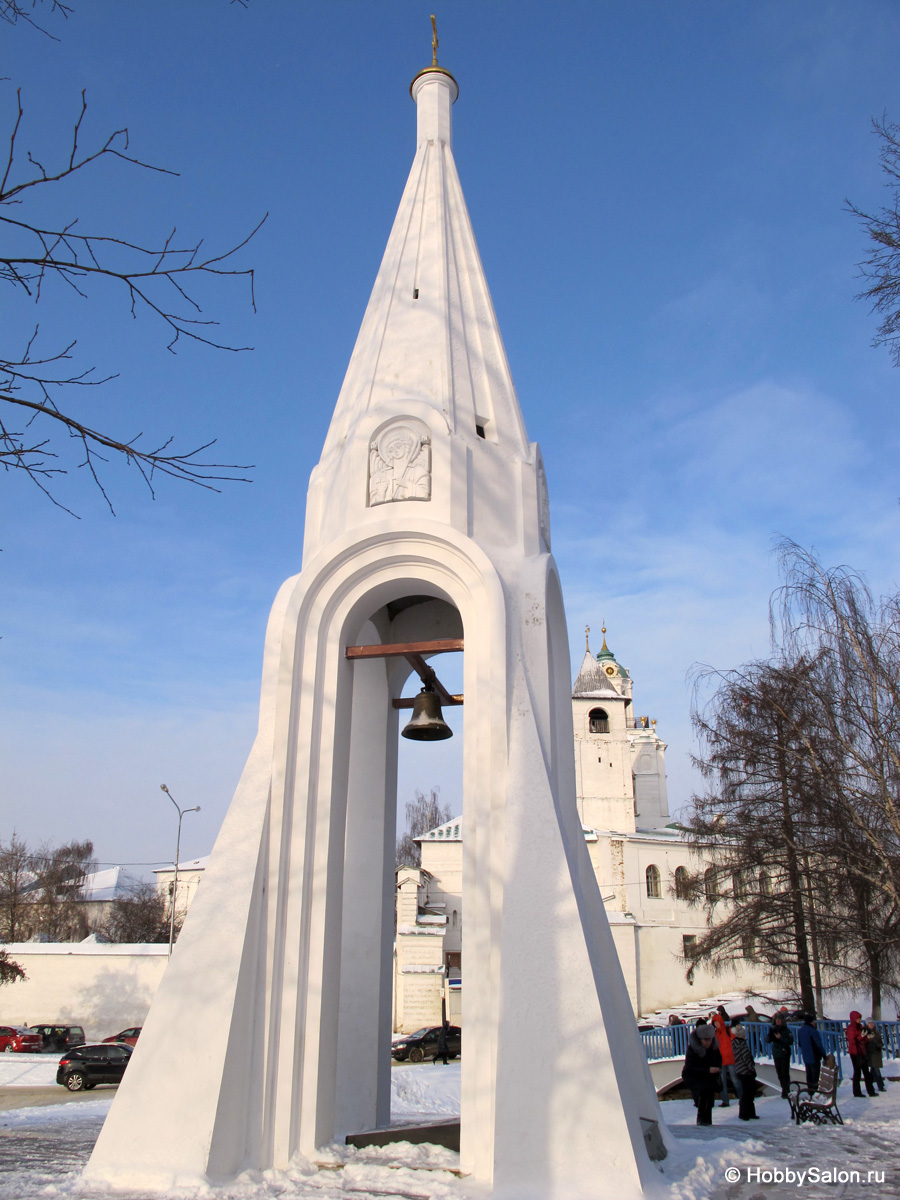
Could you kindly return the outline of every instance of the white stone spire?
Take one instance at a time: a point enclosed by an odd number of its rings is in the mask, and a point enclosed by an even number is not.
[[[433,444],[444,439],[472,449],[471,471],[496,479],[498,462],[537,465],[539,453],[528,441],[491,298],[453,158],[451,146],[451,110],[459,90],[453,75],[434,65],[418,73],[409,88],[417,107],[417,145],[415,157],[338,399],[318,467],[313,472],[308,500],[304,561],[339,528],[366,520],[367,499],[357,488],[365,454],[381,422],[401,412],[426,421]],[[430,516],[449,521],[461,530],[472,531],[473,514],[457,504],[451,510],[438,490]],[[461,468],[458,460],[446,479]],[[444,452],[435,444],[436,459]]]

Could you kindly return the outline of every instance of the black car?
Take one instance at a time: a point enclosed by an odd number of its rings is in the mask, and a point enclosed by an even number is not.
[[[393,1042],[391,1054],[395,1060],[419,1063],[436,1056],[441,1025],[424,1028]],[[449,1058],[456,1058],[461,1052],[461,1028],[450,1024],[447,1028],[447,1053]]]
[[[43,1052],[57,1053],[62,1052],[72,1047],[83,1045],[86,1041],[83,1027],[76,1025],[54,1024],[45,1024],[30,1027],[32,1032],[40,1035],[43,1043]]]
[[[92,1044],[79,1046],[66,1053],[59,1063],[56,1082],[73,1092],[93,1088],[98,1084],[120,1082],[134,1049],[126,1044],[111,1044]]]

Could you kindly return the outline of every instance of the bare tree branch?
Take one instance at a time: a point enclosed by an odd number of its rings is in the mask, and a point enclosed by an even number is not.
[[[19,211],[16,216],[0,210],[0,227],[8,236],[0,254],[0,282],[34,305],[50,300],[49,284],[58,281],[87,299],[92,284],[101,282],[121,291],[133,319],[146,312],[167,331],[167,348],[174,353],[181,338],[217,349],[239,352],[250,349],[211,334],[218,321],[205,316],[191,285],[203,277],[247,279],[251,310],[256,311],[253,269],[236,265],[235,258],[258,232],[266,217],[236,245],[210,254],[201,241],[181,243],[175,228],[156,245],[106,233],[81,233],[77,217],[53,229]],[[216,439],[188,451],[174,450],[171,436],[152,448],[138,446],[142,433],[126,439],[97,429],[60,400],[82,388],[102,386],[117,377],[115,372],[99,376],[93,367],[62,371],[59,365],[75,360],[76,342],[43,356],[36,353],[38,328],[17,353],[0,353],[0,467],[23,471],[59,507],[47,480],[67,472],[53,438],[53,429],[64,430],[82,451],[76,466],[86,469],[113,512],[99,469],[113,455],[136,467],[153,495],[154,475],[167,476],[218,491],[214,483],[246,480],[247,465],[207,462],[201,457]],[[143,169],[171,175],[175,173],[131,155],[127,128],[117,129],[93,150],[81,149],[87,102],[84,92],[65,158],[57,166],[46,166],[29,151],[23,160],[19,148],[24,111],[19,92],[0,191],[0,206],[21,206],[40,188],[58,184],[110,157]],[[0,0],[0,16],[12,23],[32,20],[27,5]],[[42,420],[52,422],[36,434],[32,426]],[[68,8],[51,0],[52,7],[68,15]]]
[[[844,202],[846,210],[858,218],[874,247],[870,247],[869,257],[857,264],[860,277],[868,284],[855,298],[871,301],[871,311],[882,317],[872,345],[886,345],[895,366],[900,366],[900,125],[889,121],[885,113],[880,120],[872,119],[873,130],[881,140],[879,157],[882,170],[887,177],[885,185],[891,193],[890,202],[874,213],[864,211],[849,201]]]

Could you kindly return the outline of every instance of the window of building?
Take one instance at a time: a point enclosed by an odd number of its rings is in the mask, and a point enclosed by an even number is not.
[[[714,901],[718,899],[718,891],[717,874],[715,868],[709,866],[704,873],[704,890],[707,901]]]
[[[767,896],[771,895],[771,880],[767,871],[764,869],[759,872],[759,890],[761,895]]]
[[[607,734],[610,732],[609,725],[609,717],[607,712],[601,708],[595,708],[589,714],[589,729],[591,733],[600,734]]]
[[[685,901],[690,898],[690,892],[689,875],[687,869],[682,866],[678,866],[675,871],[675,884],[676,898]]]
[[[656,866],[651,864],[646,870],[646,890],[648,898],[661,898],[661,889],[660,874],[659,870]]]
[[[688,960],[694,957],[697,940],[697,935],[682,935],[683,951],[683,958]]]
[[[743,872],[739,869],[732,872],[732,894],[735,899],[740,899],[744,897],[745,891]]]

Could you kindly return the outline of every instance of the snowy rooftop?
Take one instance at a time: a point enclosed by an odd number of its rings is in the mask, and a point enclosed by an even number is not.
[[[204,870],[208,864],[210,856],[207,855],[202,857],[191,860],[183,860],[179,861],[179,873],[190,870]],[[153,873],[158,874],[168,872],[174,872],[174,862],[173,865],[155,869]]]

